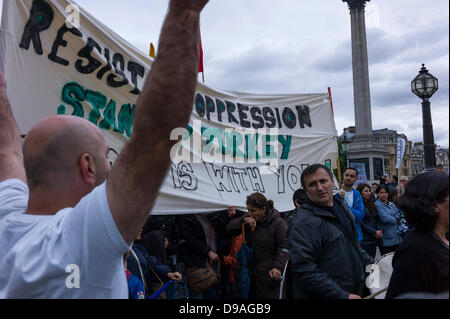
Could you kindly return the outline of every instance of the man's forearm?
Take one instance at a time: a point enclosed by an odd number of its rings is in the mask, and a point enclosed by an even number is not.
[[[9,101],[7,97],[6,88],[6,80],[0,72],[0,182],[9,178],[18,178],[26,182],[25,172],[23,168],[23,157],[20,132],[17,124],[14,118]]]
[[[167,145],[175,143],[170,141],[170,134],[173,128],[186,126],[191,115],[195,91],[197,85],[198,63],[199,23],[199,12],[177,12],[169,11],[161,32],[157,58],[149,74],[145,87],[138,100],[135,121],[133,128],[133,135],[130,141],[148,135],[161,137]]]
[[[6,90],[0,90],[0,143],[1,147],[0,150],[0,154],[8,152],[20,150],[21,141],[20,140],[20,135],[18,127],[12,113],[10,105],[8,99],[6,95]]]
[[[185,7],[191,4],[205,4],[207,0],[171,0],[168,13],[162,28],[157,57],[148,76],[145,86],[138,100],[132,136],[122,151],[111,172],[107,185],[108,198],[113,216],[125,240],[131,243],[135,234],[144,222],[153,204],[160,186],[166,174],[170,161],[170,149],[176,141],[170,141],[170,133],[174,128],[186,127],[192,111],[194,96],[197,83],[198,66],[199,20],[201,8],[197,11]]]

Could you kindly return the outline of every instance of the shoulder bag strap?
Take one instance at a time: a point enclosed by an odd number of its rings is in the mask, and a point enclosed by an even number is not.
[[[136,254],[134,250],[132,248],[130,251],[134,258],[136,259],[140,273],[143,284],[144,291],[144,295],[147,295],[146,283],[141,266],[139,259]]]

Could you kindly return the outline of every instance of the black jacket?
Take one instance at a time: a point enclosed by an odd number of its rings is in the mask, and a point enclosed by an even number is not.
[[[376,235],[376,231],[379,230],[378,223],[378,219],[377,215],[372,215],[366,207],[365,210],[365,214],[362,221],[361,222],[361,227],[363,235],[363,239],[362,242],[367,243],[375,243],[378,239],[374,236]]]
[[[343,200],[335,198],[334,203],[340,206],[341,211],[345,213],[346,218],[343,222],[329,210],[316,205],[310,201],[306,202],[296,214],[288,232],[289,252],[291,261],[292,281],[292,297],[296,299],[310,298],[331,299],[344,299],[348,298],[349,293],[362,295],[365,288],[365,265],[373,263],[373,259],[359,246],[357,229],[353,215]]]
[[[178,256],[184,263],[186,267],[196,267],[200,268],[205,267],[208,258],[208,254],[211,249],[207,244],[207,243],[204,231],[202,227],[195,217],[195,215],[180,215],[175,218],[180,232],[180,235],[183,240],[183,244],[180,245],[178,251]],[[223,232],[229,220],[226,213],[214,213],[207,215],[216,234]]]
[[[386,300],[398,297],[406,293],[431,293],[436,294],[449,291],[449,249],[437,236],[430,232],[424,232],[416,229],[408,233],[400,246],[396,251],[392,260],[393,270],[386,296]]]

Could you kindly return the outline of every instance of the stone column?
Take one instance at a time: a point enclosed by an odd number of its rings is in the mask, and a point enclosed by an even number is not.
[[[376,142],[372,132],[372,125],[371,106],[367,48],[367,44],[365,22],[365,3],[371,0],[341,0],[347,3],[350,11],[351,23],[352,57],[355,119],[355,135],[349,145],[348,152],[349,167],[354,163],[364,163],[366,167],[366,172],[369,183],[378,182],[375,178],[375,162],[383,161],[384,157],[388,153],[382,144]]]
[[[371,0],[342,0],[347,3],[350,9],[351,25],[352,55],[353,75],[354,100],[355,120],[355,139],[373,140],[372,129],[371,104],[369,78],[368,59],[365,20],[365,3]]]

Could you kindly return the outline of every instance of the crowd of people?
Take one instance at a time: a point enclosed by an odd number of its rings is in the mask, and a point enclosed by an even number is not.
[[[178,214],[159,216],[149,215],[170,164],[170,150],[176,142],[168,138],[173,128],[186,127],[191,114],[197,81],[200,13],[209,0],[171,0],[160,38],[158,54],[137,102],[132,135],[111,168],[107,159],[108,146],[99,128],[85,119],[74,116],[53,116],[41,120],[28,132],[23,143],[8,100],[5,77],[0,72],[0,298],[41,298],[230,299],[361,299],[369,294],[366,285],[366,266],[373,263],[378,249],[382,255],[394,252],[392,277],[387,292],[387,298],[395,298],[407,293],[448,294],[448,232],[449,200],[448,175],[437,171],[420,174],[409,181],[402,176],[400,186],[386,178],[379,185],[355,184],[358,174],[355,168],[344,170],[342,188],[335,191],[334,177],[328,166],[313,163],[304,169],[301,176],[301,188],[293,193],[293,211],[279,212],[275,203],[259,192],[247,196],[245,212],[229,207],[220,212],[188,215]]]
[[[441,211],[444,216],[443,229],[448,225],[448,214],[442,204],[448,201],[448,175],[438,172],[422,174],[413,179],[409,188],[407,176],[400,177],[400,185],[381,184],[386,180],[370,185],[366,183],[355,184],[358,174],[356,169],[348,168],[344,171],[342,188],[331,193],[333,177],[325,166],[316,163],[303,172],[304,186],[293,193],[293,210],[284,212],[277,211],[275,203],[259,192],[246,197],[247,212],[230,207],[226,210],[207,214],[149,216],[144,228],[143,238],[153,238],[153,240],[143,240],[140,235],[132,246],[135,251],[136,244],[152,253],[155,249],[162,252],[160,262],[168,269],[160,271],[156,262],[141,260],[143,266],[134,268],[131,273],[141,281],[141,287],[150,287],[139,296],[146,299],[155,294],[160,298],[177,299],[191,298],[198,299],[248,299],[359,298],[371,294],[365,285],[366,277],[365,266],[374,262],[375,258],[399,251],[407,253],[394,259],[396,266],[388,297],[392,298],[406,292],[437,293],[448,291],[448,286],[442,284],[449,275],[444,270],[448,262],[448,245],[446,262],[444,249],[448,243],[448,230],[440,238],[441,246],[430,250],[442,258],[440,262],[435,255],[426,256],[438,272],[426,268],[423,261],[419,262],[425,252],[419,247],[407,247],[417,245],[425,234],[419,235],[426,217],[420,220],[414,219],[413,214],[421,215],[425,212],[415,211],[417,198],[430,203],[441,203]],[[200,292],[192,288],[187,269],[193,268],[204,269],[209,263],[218,278]],[[323,187],[316,185],[319,181],[312,181],[318,193],[314,193],[307,183],[312,177],[325,180]],[[176,275],[161,297],[158,291],[167,281],[172,270]],[[422,263],[423,274],[416,274],[411,269],[398,271],[403,267],[412,268]],[[150,242],[159,243],[160,248],[148,247]],[[427,187],[434,188],[434,193],[427,194]],[[428,238],[428,245],[433,246],[433,238]],[[440,183],[440,191],[431,185]],[[433,232],[434,228],[428,225],[427,232]],[[416,242],[408,238],[420,236]],[[155,231],[161,239],[155,240]],[[405,247],[400,246],[406,237]],[[154,269],[149,277],[149,267]],[[422,282],[414,287],[419,278]],[[129,281],[131,287],[135,282]]]

